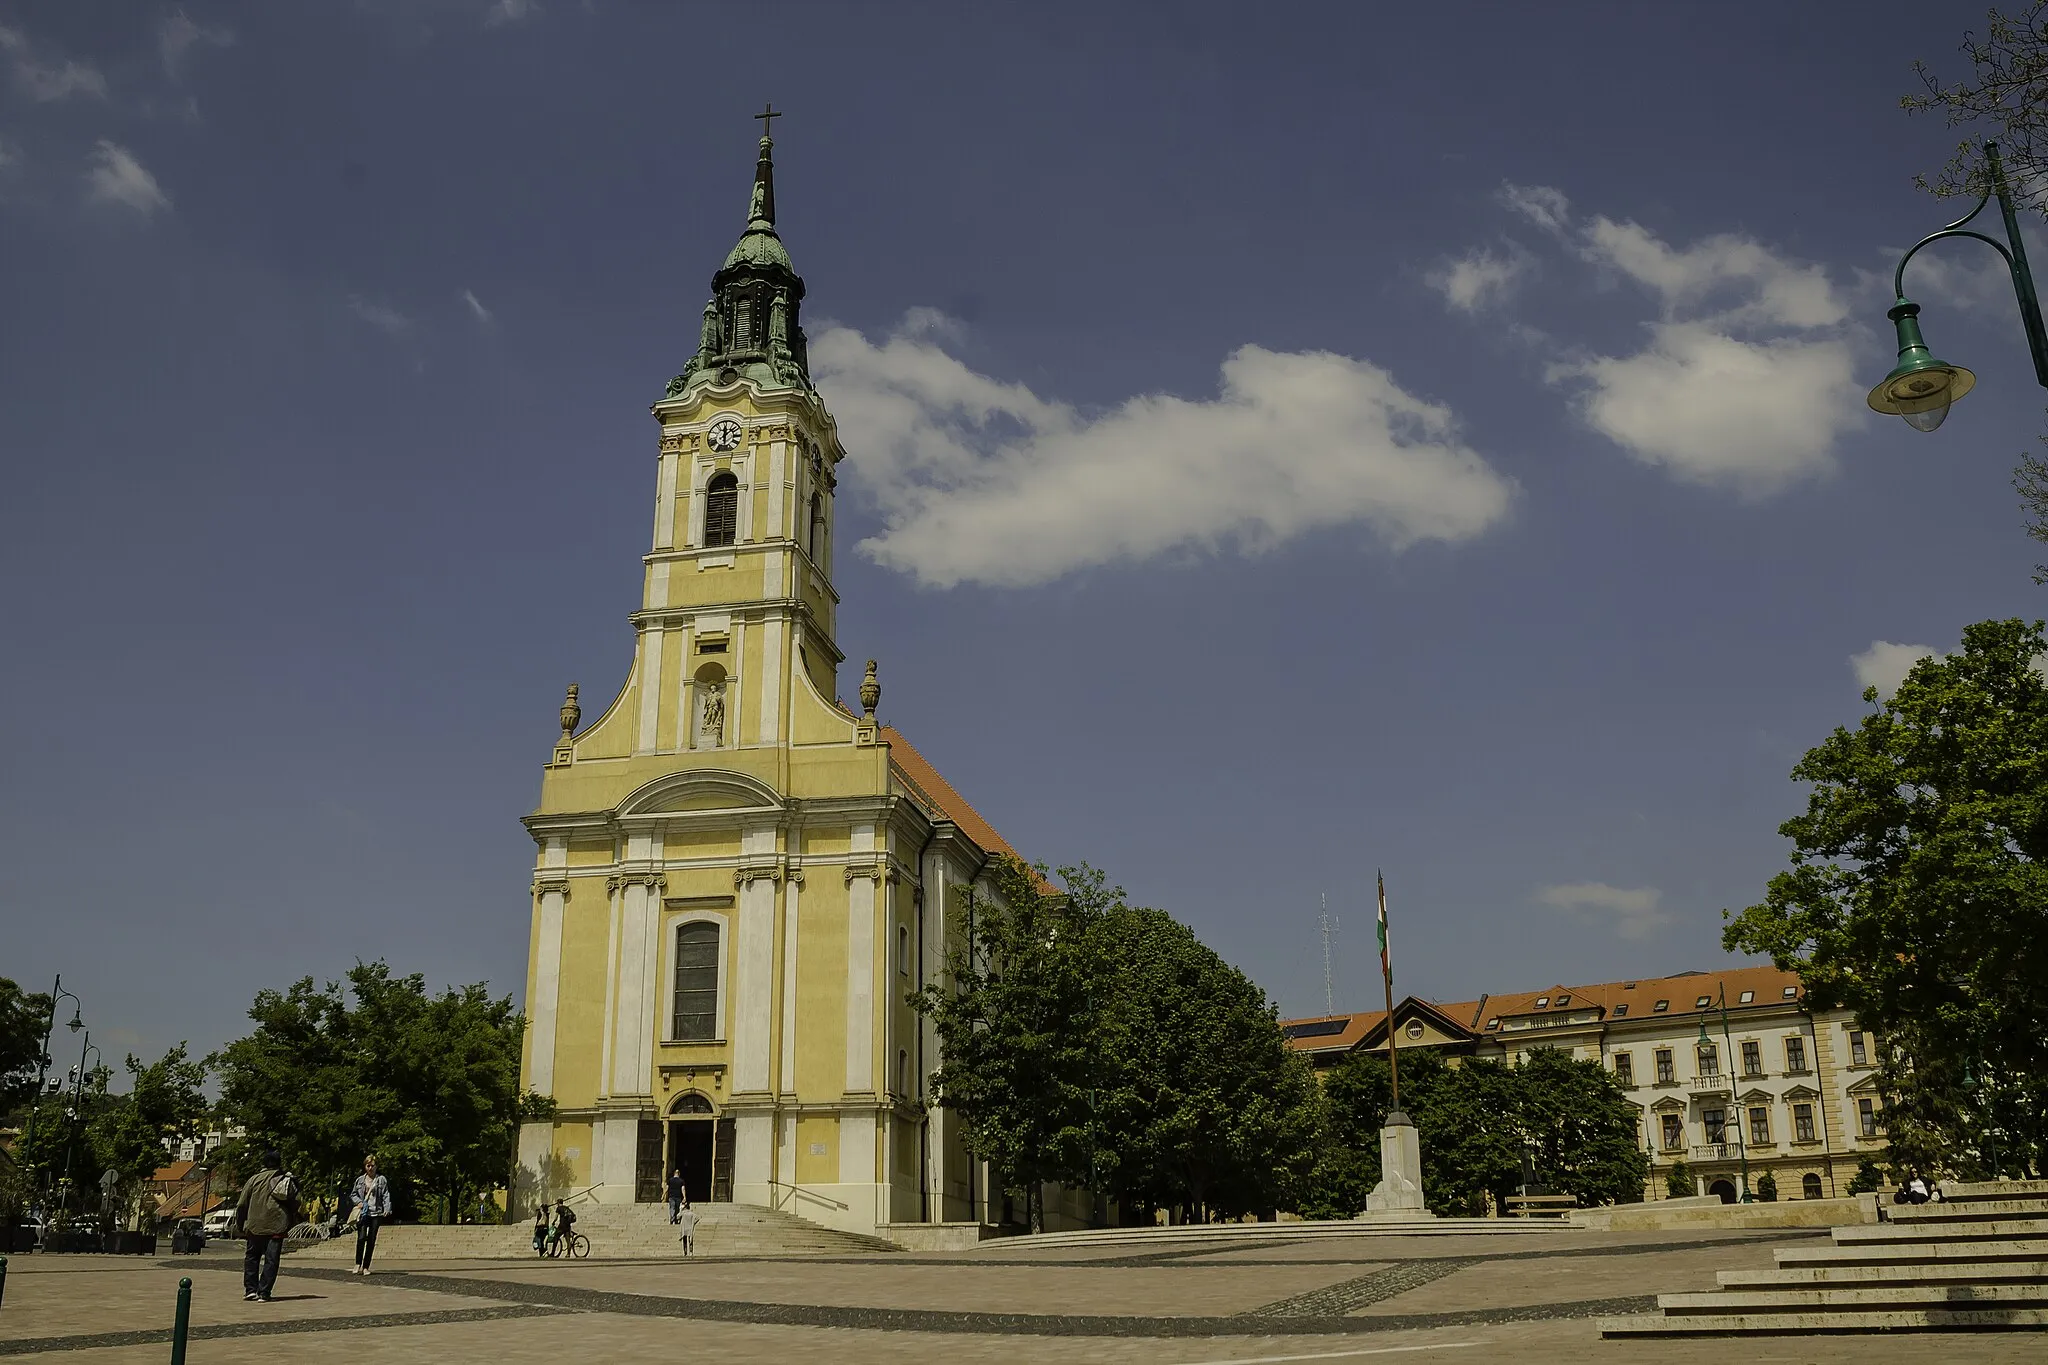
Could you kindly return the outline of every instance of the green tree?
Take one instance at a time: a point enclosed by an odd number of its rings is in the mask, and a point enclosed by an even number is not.
[[[12,980],[0,977],[0,1117],[8,1116],[32,1098],[46,1032],[50,1022],[51,997],[47,994],[26,993]]]
[[[1315,1160],[1316,1086],[1306,1061],[1287,1047],[1274,1008],[1262,990],[1164,911],[1126,906],[1119,893],[1102,895],[1098,875],[1088,899],[1102,908],[1090,916],[1090,1008],[1095,1157],[1090,1170],[1099,1187],[1132,1209],[1180,1208],[1189,1220],[1271,1213],[1295,1199]]]
[[[1047,1181],[1080,1186],[1089,1179],[1092,1142],[1088,1092],[1092,1073],[1090,925],[1105,909],[1097,899],[1111,895],[1084,869],[1062,869],[1061,876],[1078,895],[1060,894],[1043,871],[1006,856],[990,864],[993,898],[966,891],[970,906],[958,939],[947,948],[947,976],[908,997],[913,1008],[932,1019],[940,1043],[941,1063],[931,1078],[933,1097],[959,1117],[967,1151],[992,1165],[1010,1196],[1024,1199],[1032,1228],[1044,1226],[1039,1186]]]
[[[1946,167],[1933,178],[1918,177],[1920,185],[1944,197],[1983,193],[1982,163],[1977,141],[1986,137],[1999,142],[2016,192],[2037,207],[2048,208],[2042,197],[2048,183],[2048,69],[2048,0],[2037,0],[2014,13],[1990,10],[1984,31],[1967,33],[1960,50],[1973,68],[1968,78],[1949,85],[1921,61],[1914,65],[1925,89],[1902,98],[1907,111],[1942,115],[1951,127],[1970,126],[1973,136],[1961,144]]]
[[[203,1129],[208,1106],[202,1088],[206,1074],[205,1063],[188,1059],[186,1044],[180,1043],[155,1063],[143,1064],[131,1054],[124,1063],[132,1081],[127,1094],[112,1096],[90,1117],[85,1134],[94,1156],[95,1172],[112,1168],[119,1174],[123,1190],[130,1193],[167,1162],[166,1143],[195,1135]]]
[[[1727,948],[1768,954],[1776,965],[1800,972],[1816,1008],[1847,1008],[1884,1039],[1877,1078],[1885,1100],[1889,1154],[1893,1164],[1978,1178],[1995,1162],[2006,1175],[2040,1170],[2048,1102],[2048,838],[2048,683],[2035,666],[2045,647],[2041,624],[2006,619],[1968,626],[1958,655],[1920,661],[1889,700],[1870,688],[1863,699],[1875,708],[1854,730],[1839,727],[1793,769],[1794,779],[1811,785],[1806,812],[1779,827],[1794,844],[1790,869],[1771,878],[1764,900],[1735,916],[1723,934]]]
[[[1667,1196],[1674,1199],[1679,1198],[1695,1197],[1697,1193],[1693,1175],[1687,1163],[1681,1160],[1670,1167],[1666,1176],[1666,1188]]]
[[[1536,1184],[1574,1195],[1582,1205],[1638,1201],[1649,1169],[1636,1143],[1637,1116],[1604,1068],[1553,1049],[1534,1049],[1515,1066],[1480,1058],[1449,1065],[1432,1049],[1404,1053],[1400,1058],[1402,1106],[1415,1122],[1422,1153],[1424,1193],[1432,1211],[1451,1216],[1483,1213],[1489,1199],[1499,1208],[1523,1184],[1525,1152],[1532,1156]],[[1343,1156],[1325,1152],[1303,1210],[1319,1216],[1350,1216],[1365,1208],[1365,1195],[1380,1177],[1379,1134],[1388,1113],[1391,1087],[1384,1058],[1355,1052],[1331,1071],[1324,1085],[1327,1145],[1346,1149]]]
[[[345,984],[302,979],[284,991],[261,991],[249,1012],[258,1027],[213,1058],[222,1082],[221,1112],[250,1131],[249,1147],[274,1141],[316,1197],[338,1188],[369,1153],[391,1180],[397,1210],[408,1216],[430,1201],[451,1221],[475,1192],[503,1186],[512,1168],[519,1124],[546,1111],[545,1100],[518,1092],[518,1067],[524,1021],[508,998],[492,998],[482,982],[429,995],[422,976],[393,977],[382,961],[351,968]]]
[[[1887,1183],[1884,1171],[1876,1161],[1866,1155],[1859,1160],[1857,1170],[1846,1186],[1846,1193],[1851,1195],[1877,1191]]]

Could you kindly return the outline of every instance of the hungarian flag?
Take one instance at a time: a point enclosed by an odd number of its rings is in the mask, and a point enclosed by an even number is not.
[[[1391,980],[1391,971],[1388,941],[1388,929],[1383,875],[1376,869],[1376,877],[1378,888],[1378,908],[1377,929],[1383,977],[1390,986]]]

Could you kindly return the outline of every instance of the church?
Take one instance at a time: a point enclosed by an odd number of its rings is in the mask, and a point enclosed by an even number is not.
[[[572,685],[529,828],[535,844],[522,1087],[554,1101],[553,1118],[521,1127],[514,1200],[525,1205],[571,1196],[609,1204],[659,1200],[667,1172],[681,1170],[693,1200],[761,1205],[870,1235],[891,1225],[996,1221],[1003,1199],[926,1093],[937,1041],[905,999],[944,970],[945,946],[968,914],[969,889],[1008,846],[898,732],[876,721],[881,688],[872,660],[857,685],[858,713],[837,701],[843,654],[835,638],[835,472],[844,455],[834,421],[811,381],[801,310],[806,291],[776,230],[771,137],[761,137],[745,231],[713,277],[696,350],[651,410],[659,429],[654,508],[630,676],[589,724]]]

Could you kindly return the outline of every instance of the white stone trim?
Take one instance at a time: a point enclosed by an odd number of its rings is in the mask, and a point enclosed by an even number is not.
[[[761,704],[757,734],[760,744],[773,744],[777,741],[781,710],[781,693],[784,682],[782,663],[783,649],[783,621],[778,617],[771,617],[762,624],[762,647],[763,655],[760,686]]]
[[[764,1092],[770,1083],[774,988],[776,878],[751,877],[738,887],[734,956],[736,977],[732,1029],[732,1093]],[[771,827],[741,831],[742,859],[773,856],[777,832]]]
[[[652,548],[657,551],[673,548],[674,509],[678,467],[681,457],[679,453],[663,453],[659,459],[658,483]]]
[[[664,633],[660,622],[649,623],[641,633],[642,666],[640,671],[641,683],[638,696],[639,705],[635,756],[655,753],[657,744]]]
[[[766,534],[770,538],[781,537],[784,529],[784,487],[786,476],[786,440],[776,439],[769,443],[769,459],[768,488],[770,493]]]
[[[876,1119],[873,1109],[854,1113],[842,1113],[839,1120],[838,1139],[841,1185],[874,1185],[876,1181],[875,1166]]]
[[[796,1093],[796,1053],[795,1048],[797,992],[798,934],[802,883],[799,877],[791,876],[785,881],[783,913],[784,918],[779,1090],[786,1095]]]
[[[544,890],[539,897],[534,987],[530,1013],[530,1088],[544,1095],[552,1095],[557,1026],[557,1017],[565,890],[558,888]]]
[[[607,973],[605,999],[604,1026],[601,1030],[601,1049],[600,1072],[596,1089],[597,1096],[602,1099],[610,1094],[617,1000],[622,921],[623,894],[620,888],[613,884],[608,889],[609,924],[607,946]],[[593,1163],[597,1159],[593,1151]]]
[[[856,875],[847,884],[846,1074],[844,1087],[850,1094],[875,1091],[874,1062],[874,950],[877,880]],[[851,843],[855,852],[873,852],[875,839],[873,825],[855,825]]]

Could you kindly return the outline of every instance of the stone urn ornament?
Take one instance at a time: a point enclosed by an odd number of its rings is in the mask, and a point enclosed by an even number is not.
[[[579,702],[579,684],[572,683],[568,686],[564,702],[561,707],[559,713],[561,732],[561,742],[566,743],[570,741],[581,716],[581,710]]]
[[[866,720],[873,721],[881,693],[881,689],[877,677],[877,662],[871,658],[866,664],[865,674],[859,689],[859,696]]]

